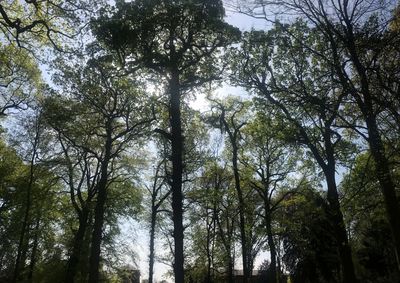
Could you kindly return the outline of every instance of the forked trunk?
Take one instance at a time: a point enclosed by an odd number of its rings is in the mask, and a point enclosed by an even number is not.
[[[64,283],[73,283],[79,264],[81,256],[84,238],[87,227],[88,221],[88,208],[83,208],[79,218],[79,225],[78,230],[74,238],[73,247],[72,252],[68,260],[66,273]]]
[[[111,121],[107,121],[106,126],[107,138],[105,146],[105,151],[104,158],[101,165],[101,176],[99,181],[97,185],[97,198],[94,217],[94,224],[92,236],[89,263],[89,283],[99,283],[99,278],[100,258],[103,229],[105,210],[105,205],[107,197],[108,173],[108,167],[110,160],[112,145],[111,130],[112,132]]]

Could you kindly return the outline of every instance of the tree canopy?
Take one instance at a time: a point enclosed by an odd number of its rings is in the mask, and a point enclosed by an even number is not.
[[[139,282],[140,277],[151,283],[159,282],[161,264],[167,269],[167,280],[179,283],[190,282],[208,283],[225,282],[317,283],[396,282],[400,281],[400,157],[399,6],[393,1],[299,0],[265,1],[173,0],[91,1],[24,0],[0,2],[0,236],[0,282]],[[225,13],[229,9],[230,18],[266,21],[264,26],[241,31]]]

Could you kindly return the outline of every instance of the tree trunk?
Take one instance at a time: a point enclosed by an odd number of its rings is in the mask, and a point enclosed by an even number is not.
[[[278,246],[276,258],[277,264],[277,283],[280,283],[282,278],[281,277],[282,272],[280,271],[282,270],[281,267],[281,260],[280,249],[279,247],[280,245],[278,241]]]
[[[157,213],[157,212],[153,210],[155,209],[154,204],[152,208],[151,221],[150,233],[149,258],[149,283],[153,283],[154,267],[154,249],[155,243],[154,245],[155,237],[155,229]]]
[[[92,234],[91,246],[89,262],[89,283],[98,283],[99,281],[100,254],[101,248],[102,236],[103,230],[104,216],[105,204],[107,195],[106,188],[106,180],[101,180],[99,183],[97,200],[95,209],[93,233]]]
[[[25,244],[29,228],[29,223],[30,213],[32,202],[32,192],[34,181],[34,166],[37,150],[39,139],[39,135],[37,132],[34,140],[32,156],[30,162],[30,167],[29,182],[27,188],[26,202],[25,205],[26,207],[22,224],[21,232],[18,245],[17,255],[12,282],[15,283],[19,280],[20,272],[21,265],[25,265],[25,260],[27,249],[27,244]]]
[[[229,223],[230,219],[227,216],[226,223],[226,234],[225,234],[220,220],[216,212],[216,223],[218,227],[218,229],[219,235],[221,239],[226,252],[226,254],[228,261],[227,260],[228,283],[234,283],[233,274],[234,264],[234,260],[232,256],[232,246],[233,228]]]
[[[341,211],[335,176],[335,163],[334,150],[330,135],[330,130],[328,127],[325,131],[324,136],[325,149],[327,158],[327,164],[323,166],[323,169],[327,184],[327,192],[329,208],[329,215],[334,225],[335,237],[337,241],[341,265],[342,265],[343,283],[350,283],[357,282],[352,257],[351,249],[348,240],[343,215]]]
[[[207,240],[207,274],[206,281],[207,283],[211,283],[212,281],[212,276],[211,271],[212,261],[210,249],[209,245],[210,243],[209,238]],[[209,236],[209,235],[207,236],[208,238]]]
[[[339,252],[343,275],[343,282],[348,283],[357,282],[356,279],[352,258],[351,249],[348,240],[345,225],[340,207],[336,185],[333,171],[332,175],[334,176],[327,177],[328,195],[329,210],[329,215],[334,226],[335,232],[335,237],[337,241],[338,245]]]
[[[393,238],[395,245],[395,251],[398,271],[400,272],[400,207],[396,193],[396,189],[391,174],[385,151],[377,124],[376,117],[373,105],[373,97],[370,88],[368,74],[366,69],[363,65],[358,54],[355,42],[355,37],[352,26],[348,23],[347,27],[348,31],[346,44],[352,61],[358,74],[361,85],[362,98],[356,90],[352,93],[364,117],[368,131],[368,141],[371,153],[375,162],[377,177],[384,197],[386,212],[390,225]]]
[[[387,217],[389,221],[395,245],[395,251],[398,271],[400,271],[400,258],[399,260],[400,252],[400,209],[395,187],[390,171],[383,144],[377,126],[376,120],[372,115],[366,116],[366,122],[368,129],[370,150],[375,162],[377,176],[384,198]]]
[[[99,182],[97,200],[95,209],[93,233],[92,234],[91,247],[89,263],[89,283],[94,283],[99,282],[99,275],[100,257],[102,237],[103,229],[105,204],[107,195],[106,188],[106,181],[103,180]]]
[[[206,218],[207,240],[206,238],[207,246],[206,244],[207,262],[207,273],[205,282],[207,283],[211,283],[212,281],[212,269],[213,259],[212,240],[213,234],[211,230],[212,228],[214,216],[212,218],[210,223],[208,210],[208,206],[206,209],[206,214],[207,214]],[[215,210],[216,209],[212,210],[215,211]]]
[[[22,228],[21,233],[19,239],[17,254],[12,283],[15,283],[19,281],[20,277],[20,271],[21,267],[24,267],[26,254],[27,249],[26,236],[28,233],[29,228],[28,221],[30,206],[26,208],[26,210],[25,215],[22,224]],[[30,203],[30,195],[29,197],[28,198]],[[30,192],[28,192],[29,196]]]
[[[233,148],[232,153],[232,161],[235,183],[236,191],[238,195],[239,207],[239,219],[240,233],[242,248],[243,273],[243,281],[244,283],[248,282],[251,274],[249,273],[251,272],[248,267],[248,249],[246,233],[245,227],[244,206],[245,206],[244,201],[243,194],[240,183],[240,179],[238,167],[238,162],[237,158],[238,154],[237,150],[236,141],[231,139],[232,147]]]
[[[270,269],[269,275],[270,283],[277,283],[277,273],[276,268],[277,270],[276,263],[276,248],[275,243],[273,238],[271,218],[271,213],[268,201],[267,202],[265,198],[265,205],[264,203],[265,209],[265,217],[266,225],[267,237],[268,245],[270,249],[270,255],[271,259],[270,266],[269,271]],[[269,198],[268,194],[267,194],[266,198]]]
[[[30,258],[29,270],[28,277],[28,282],[31,283],[33,280],[33,275],[36,263],[36,257],[39,239],[39,234],[40,222],[41,218],[40,214],[39,214],[36,221],[35,228],[33,243],[32,250]]]
[[[335,177],[335,156],[334,145],[332,144],[331,137],[332,132],[330,128],[334,120],[335,116],[331,116],[327,121],[324,116],[320,118],[324,119],[325,127],[323,134],[324,146],[323,153],[321,153],[317,146],[310,139],[305,129],[298,121],[291,117],[290,113],[285,105],[273,98],[265,88],[263,90],[267,98],[271,103],[280,108],[285,115],[296,127],[304,140],[303,141],[312,153],[315,159],[323,171],[326,179],[328,192],[328,200],[331,220],[333,223],[335,231],[335,237],[337,241],[341,264],[343,271],[343,283],[350,283],[357,282],[356,279],[353,262],[352,260],[351,249],[348,242],[347,235],[342,213],[341,211]],[[324,154],[326,157],[326,162],[323,156]]]
[[[106,126],[107,138],[105,146],[105,151],[104,158],[101,165],[101,176],[98,184],[97,185],[97,198],[95,210],[94,220],[94,224],[92,236],[89,263],[89,283],[99,283],[99,278],[100,256],[103,230],[105,207],[107,196],[108,174],[108,164],[110,160],[112,144],[111,133],[111,121],[107,121]]]
[[[217,209],[216,208],[216,204],[214,198],[213,200],[212,220],[211,224],[212,224],[211,238],[212,237],[210,252],[210,256],[209,273],[210,282],[214,282],[215,278],[215,271],[212,269],[215,265],[215,251],[216,235],[216,231],[217,227],[216,222],[217,215],[215,213]]]
[[[87,229],[89,211],[86,207],[82,209],[81,214],[79,218],[79,225],[77,233],[75,235],[74,239],[72,252],[68,260],[66,273],[64,283],[73,283],[77,270],[81,256],[82,249],[85,233]]]
[[[234,279],[233,274],[234,268],[233,261],[231,256],[229,256],[228,263],[228,283],[234,283]]]
[[[171,77],[169,81],[170,109],[169,109],[171,133],[171,137],[172,155],[171,159],[172,163],[172,182],[171,186],[172,192],[172,206],[174,230],[173,234],[174,242],[174,262],[173,267],[175,279],[175,283],[184,283],[184,255],[183,242],[184,238],[183,217],[183,201],[182,184],[183,162],[182,158],[183,148],[183,140],[181,120],[181,98],[179,76],[177,68],[173,68],[170,73]]]

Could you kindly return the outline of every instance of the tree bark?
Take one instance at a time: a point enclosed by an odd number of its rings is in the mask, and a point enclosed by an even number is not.
[[[108,174],[108,165],[110,160],[111,154],[112,145],[111,130],[111,122],[109,119],[106,124],[106,132],[107,138],[106,138],[104,159],[102,160],[101,169],[101,176],[98,184],[97,185],[97,198],[94,217],[94,224],[92,236],[91,247],[89,262],[89,283],[99,283],[99,276],[100,258],[104,219],[105,207],[107,196]]]
[[[81,257],[81,253],[85,234],[87,228],[89,211],[86,207],[82,209],[79,219],[79,225],[78,230],[74,238],[73,247],[72,252],[68,260],[66,273],[64,283],[73,283]]]
[[[25,260],[27,249],[26,236],[28,233],[29,227],[29,214],[31,203],[31,187],[29,184],[28,188],[27,197],[27,206],[24,215],[24,220],[23,218],[21,233],[19,239],[17,253],[16,261],[14,271],[13,278],[12,282],[15,283],[19,281],[21,265],[22,265],[22,268],[25,264]]]
[[[155,243],[154,245],[155,237],[155,229],[157,213],[158,212],[154,211],[154,206],[153,204],[151,218],[150,236],[149,255],[149,283],[153,283],[154,267],[154,249]]]
[[[184,283],[184,253],[183,242],[184,238],[183,217],[183,198],[182,185],[183,163],[182,157],[183,151],[183,140],[181,120],[181,98],[179,76],[178,70],[176,67],[171,69],[169,83],[170,107],[169,111],[171,131],[171,139],[172,155],[171,159],[172,163],[172,182],[171,186],[172,192],[172,206],[174,230],[173,234],[174,242],[174,262],[173,267],[175,279],[175,283]]]
[[[322,165],[327,184],[327,196],[329,207],[329,215],[333,224],[335,233],[335,237],[337,241],[343,276],[343,283],[348,283],[357,282],[352,257],[351,249],[348,240],[343,216],[340,205],[335,176],[335,164],[334,149],[330,135],[330,129],[326,128],[324,135],[324,141],[327,160],[327,164]]]
[[[239,219],[240,233],[242,248],[243,272],[243,282],[245,283],[249,281],[251,269],[250,271],[248,267],[249,260],[247,238],[245,226],[244,208],[245,204],[244,201],[243,194],[240,183],[240,177],[238,167],[238,151],[237,146],[235,141],[231,139],[232,147],[232,162],[235,182],[235,186],[238,197],[239,205]]]
[[[26,207],[22,224],[21,232],[18,245],[17,255],[12,282],[15,283],[19,280],[21,264],[25,265],[25,261],[26,253],[28,248],[26,242],[25,244],[26,239],[26,235],[29,231],[29,221],[32,203],[32,191],[35,180],[34,181],[35,175],[35,169],[34,167],[38,144],[39,142],[39,134],[37,131],[34,140],[32,155],[30,162],[29,180],[27,188],[26,203],[25,202]]]
[[[206,243],[207,263],[207,276],[205,282],[209,283],[213,282],[212,265],[213,267],[213,246],[214,240],[213,240],[215,233],[215,217],[214,213],[213,213],[211,219],[211,223],[210,221],[210,217],[208,211],[208,207],[206,207],[206,214],[207,214],[206,218],[207,240],[206,238],[207,245]],[[212,211],[212,213],[216,211],[215,206]]]
[[[400,209],[395,186],[393,182],[385,152],[385,151],[378,129],[375,118],[371,115],[366,117],[366,122],[368,129],[370,150],[375,162],[377,176],[384,198],[387,217],[389,221],[395,245],[395,251],[398,271],[400,271]]]
[[[230,256],[228,260],[228,283],[234,283],[234,278],[233,274],[234,268],[232,257]]]
[[[39,238],[39,234],[40,222],[41,218],[40,213],[36,219],[34,236],[32,250],[30,258],[29,270],[28,277],[28,282],[30,283],[33,281],[33,277],[34,271],[36,264],[36,257],[38,246]]]
[[[347,239],[347,235],[342,212],[341,212],[335,176],[335,150],[331,138],[332,132],[330,128],[336,116],[332,116],[328,119],[322,116],[323,121],[325,125],[322,133],[324,144],[323,152],[322,154],[314,142],[311,140],[303,126],[298,121],[291,117],[290,113],[285,105],[275,99],[263,88],[265,94],[268,100],[276,106],[280,108],[290,122],[295,125],[304,141],[303,142],[310,150],[318,164],[323,171],[326,180],[328,192],[327,194],[331,220],[334,226],[335,232],[335,238],[337,241],[341,265],[343,270],[343,283],[352,283],[357,282],[354,269],[354,265],[352,260],[351,249]]]
[[[215,211],[216,217],[216,225],[217,223],[219,235],[221,239],[226,252],[227,260],[228,283],[232,283],[234,282],[233,273],[234,265],[234,261],[232,255],[232,247],[231,242],[232,244],[233,230],[233,225],[229,224],[230,220],[228,216],[226,222],[226,232],[225,234],[220,220],[219,217]]]
[[[352,259],[351,249],[348,241],[343,215],[340,209],[339,199],[333,172],[327,179],[328,192],[329,214],[334,226],[335,232],[335,237],[338,243],[338,247],[340,259],[342,267],[343,277],[343,282],[346,283],[357,282],[354,270],[354,265]]]
[[[265,217],[266,225],[267,237],[268,245],[270,249],[270,255],[271,259],[270,266],[269,271],[270,269],[270,275],[269,280],[270,278],[270,283],[278,283],[277,279],[276,252],[276,248],[275,243],[273,238],[272,227],[271,213],[270,209],[269,202],[264,200],[265,202],[264,207],[265,205]],[[269,198],[268,194],[266,197]]]
[[[90,256],[89,261],[89,283],[95,283],[99,282],[99,277],[100,257],[103,228],[105,204],[107,196],[107,192],[106,189],[107,185],[107,181],[103,178],[99,181],[97,201],[95,209],[94,220],[94,224],[92,236]]]
[[[367,71],[360,58],[356,45],[356,39],[351,21],[346,21],[346,38],[345,45],[348,49],[352,62],[358,75],[361,89],[360,94],[357,90],[353,89],[352,94],[356,101],[363,115],[368,131],[368,141],[371,153],[375,163],[377,176],[384,198],[387,216],[391,229],[392,235],[395,245],[395,250],[398,272],[400,272],[400,206],[397,197],[395,183],[393,181],[381,136],[377,123],[373,103],[374,105],[373,95],[371,92],[370,83]]]
[[[282,278],[281,277],[281,273],[282,275],[281,270],[282,270],[281,267],[281,259],[279,247],[279,243],[278,241],[278,246],[276,258],[277,264],[277,282],[280,283]]]

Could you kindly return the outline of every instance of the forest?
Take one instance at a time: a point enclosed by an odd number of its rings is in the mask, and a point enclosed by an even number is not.
[[[167,281],[179,283],[256,283],[371,283],[400,282],[400,2],[395,0],[85,0],[0,0],[0,283],[138,282],[139,261],[146,261],[146,270],[140,270],[142,282],[159,283],[157,263],[167,265]],[[264,24],[250,29],[239,28],[226,18],[227,11]],[[139,229],[144,230],[147,245],[145,258],[139,255],[143,248],[135,239]]]

